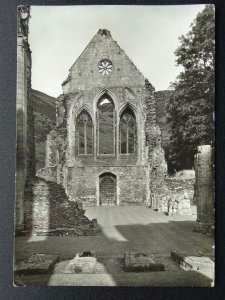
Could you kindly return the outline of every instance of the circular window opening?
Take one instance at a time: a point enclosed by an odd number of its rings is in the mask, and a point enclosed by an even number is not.
[[[111,61],[107,59],[104,59],[100,61],[98,65],[98,69],[99,73],[103,75],[103,76],[107,76],[111,73],[113,68],[112,63]]]

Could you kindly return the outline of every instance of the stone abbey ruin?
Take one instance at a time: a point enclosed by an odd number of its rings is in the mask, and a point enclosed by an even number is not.
[[[138,205],[149,203],[151,194],[159,192],[166,174],[166,166],[163,150],[161,146],[161,133],[156,121],[154,90],[151,84],[144,77],[114,40],[108,30],[100,29],[70,69],[68,77],[63,83],[63,94],[56,100],[56,126],[48,136],[46,144],[46,166],[44,171],[46,178],[63,185],[68,195],[80,202],[85,206],[106,205],[127,205],[131,204]]]
[[[62,84],[63,92],[56,100],[50,99],[47,104],[40,101],[40,92],[31,90],[31,55],[28,40],[29,7],[20,7],[18,11],[17,125],[17,166],[16,189],[16,231],[23,230],[56,234],[59,230],[73,235],[94,234],[97,230],[96,220],[89,221],[82,208],[86,206],[111,206],[144,205],[169,214],[190,214],[190,203],[193,197],[192,191],[194,184],[193,180],[180,183],[186,187],[186,193],[180,188],[173,187],[175,183],[167,178],[167,164],[164,157],[163,140],[168,138],[167,132],[161,132],[162,126],[157,115],[163,116],[163,98],[167,97],[167,92],[156,92],[150,82],[146,79],[112,37],[108,29],[100,29],[69,70],[69,75]],[[198,214],[198,231],[211,232],[214,226],[213,181],[212,158],[211,149],[202,147],[202,154],[196,156],[196,166],[203,170],[197,172],[194,198],[197,202]],[[208,158],[204,160],[201,168],[201,157],[205,153]],[[162,104],[155,103],[159,97]],[[206,169],[212,170],[205,174]],[[204,176],[209,178],[201,180]]]

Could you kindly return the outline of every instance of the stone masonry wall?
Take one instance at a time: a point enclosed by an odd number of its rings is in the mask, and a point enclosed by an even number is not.
[[[56,117],[55,106],[55,98],[47,95],[39,91],[32,89],[32,95],[34,115],[35,138],[35,150],[36,166],[36,170],[42,169],[45,165],[45,142],[49,133],[55,126]]]
[[[175,91],[169,90],[163,90],[161,91],[157,91],[154,93],[156,106],[156,119],[161,131],[162,146],[165,152],[165,156],[167,163],[168,171],[169,173],[174,170],[171,167],[169,152],[171,143],[171,136],[172,132],[171,123],[167,109],[169,102],[174,92]]]
[[[47,166],[47,167],[40,169],[36,172],[36,176],[37,176],[48,181],[51,181],[57,183],[57,166]]]
[[[192,204],[194,204],[194,188],[195,180],[194,178],[188,179],[182,179],[170,177],[166,177],[165,182],[167,187],[171,192],[172,193],[176,194],[179,193],[186,192]]]
[[[99,166],[90,166],[87,168],[83,167],[69,168],[68,171],[68,182],[67,186],[68,194],[79,202],[83,203],[84,206],[94,206],[99,205],[99,175],[103,173],[109,172],[116,175],[117,187],[117,205],[145,205],[149,194],[148,188],[147,175],[147,168],[131,166],[118,167],[118,166],[103,167]]]
[[[183,179],[171,177],[167,177],[165,180],[165,185],[158,197],[153,199],[153,206],[152,204],[153,209],[164,212],[169,215],[192,215],[191,205],[195,201],[193,200],[194,188],[194,178],[188,179]]]
[[[131,87],[139,86],[144,84],[144,77],[126,54],[112,38],[110,32],[107,30],[100,29],[90,42],[75,62],[70,69],[69,75],[62,85],[64,94],[71,92],[84,91],[91,90],[97,87],[110,87],[115,86],[115,83],[122,87],[130,86]],[[98,71],[98,62],[105,58],[109,59],[113,64],[113,72],[108,76],[102,76]]]
[[[37,177],[29,182],[27,182],[24,195],[25,213],[25,230],[31,233],[45,235],[73,235],[77,236],[82,235],[92,235],[96,233],[97,229],[97,224],[96,220],[91,221],[84,215],[85,211],[78,207],[77,203],[69,199],[64,190],[63,187],[55,183]]]
[[[156,110],[154,93],[154,89],[150,83],[146,80],[145,87],[146,85],[146,96],[145,98],[147,114],[146,117],[146,137],[148,148],[149,177],[149,182],[151,195],[151,199],[158,199],[164,193],[165,189],[165,179],[167,172],[167,167],[164,154],[164,150],[162,149],[161,140],[161,132],[159,127],[156,121]],[[152,205],[151,201],[154,200],[150,200],[150,205]]]

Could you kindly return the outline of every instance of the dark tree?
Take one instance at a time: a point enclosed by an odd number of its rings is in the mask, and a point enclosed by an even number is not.
[[[194,21],[191,25],[191,30],[184,36],[180,36],[180,45],[175,52],[177,65],[181,65],[183,70],[172,85],[174,92],[171,96],[168,107],[169,119],[167,121],[171,123],[172,131],[171,142],[168,153],[169,170],[178,170],[192,167],[195,152],[198,145],[209,144],[213,144],[214,136],[214,122],[213,118],[214,112],[214,82],[215,76],[214,72],[215,46],[215,28],[214,5],[206,5],[203,11],[199,13]]]

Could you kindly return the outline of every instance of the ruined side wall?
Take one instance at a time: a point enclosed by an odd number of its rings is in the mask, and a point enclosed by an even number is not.
[[[56,99],[41,92],[37,90],[32,89],[32,94],[33,106],[34,116],[35,138],[35,150],[36,166],[36,170],[42,169],[45,165],[45,142],[49,133],[55,126],[56,116],[55,107],[55,103]]]
[[[30,233],[45,235],[92,235],[96,233],[97,225],[96,221],[91,221],[84,215],[85,211],[79,208],[76,202],[69,200],[62,186],[52,182],[37,177],[26,183],[24,204],[25,206],[25,230]]]
[[[146,116],[146,137],[148,149],[149,174],[149,182],[151,195],[151,199],[156,198],[163,193],[165,185],[165,177],[167,173],[167,165],[164,156],[164,151],[161,145],[161,132],[159,127],[156,121],[156,110],[154,93],[154,89],[150,83],[146,79],[146,95],[145,99],[147,115]],[[151,201],[149,204],[152,205]]]
[[[47,139],[45,143],[45,167],[39,170],[37,173],[38,176],[47,180],[56,182],[59,184],[63,185],[65,176],[64,168],[66,163],[68,144],[67,119],[68,115],[66,101],[68,97],[67,95],[62,95],[56,99],[56,125],[52,131],[47,135]]]
[[[214,229],[214,210],[215,212],[214,205],[214,177],[213,160],[213,156],[212,149],[210,145],[205,145],[203,146],[198,146],[198,152],[195,156],[195,160],[194,164],[196,173],[195,190],[194,195],[197,206],[197,218],[196,231],[204,233],[211,233]]]
[[[173,90],[164,90],[162,91],[158,91],[154,93],[155,97],[156,111],[156,119],[157,123],[159,126],[161,131],[162,141],[162,146],[166,153],[168,150],[170,144],[171,130],[171,125],[168,119],[168,116],[167,107],[169,103],[170,98],[173,94]]]

